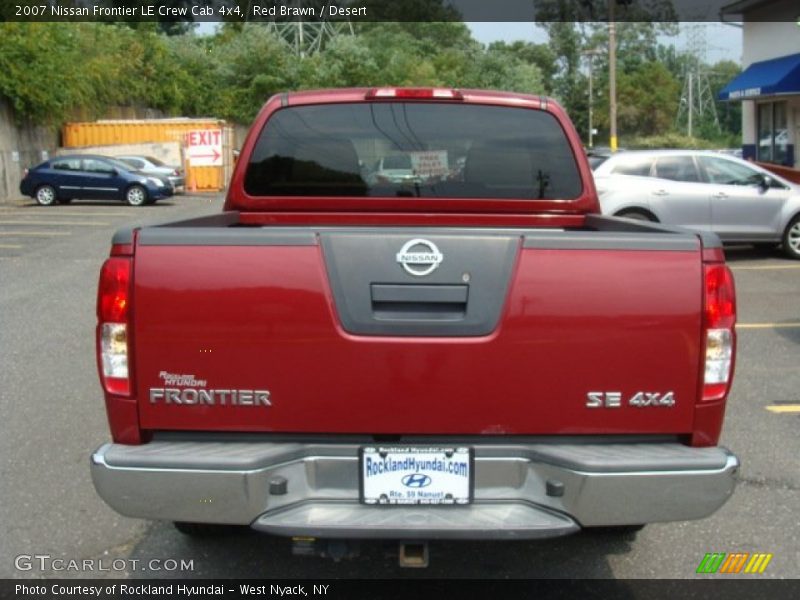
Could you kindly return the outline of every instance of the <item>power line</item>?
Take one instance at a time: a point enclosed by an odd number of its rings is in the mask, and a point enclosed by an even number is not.
[[[289,46],[296,56],[303,57],[311,55],[322,50],[328,42],[340,35],[354,35],[352,23],[348,20],[331,22],[326,18],[324,9],[327,3],[311,0],[291,0],[284,3],[290,14],[306,15],[283,21],[272,20],[267,23],[267,29]]]
[[[708,46],[706,27],[704,23],[681,24],[681,28],[686,32],[687,42],[687,48],[683,54],[689,58],[688,64],[685,70],[683,88],[677,111],[676,123],[679,127],[685,120],[688,136],[692,136],[695,122],[708,116],[712,118],[717,131],[721,132],[715,103],[708,76],[707,60]]]

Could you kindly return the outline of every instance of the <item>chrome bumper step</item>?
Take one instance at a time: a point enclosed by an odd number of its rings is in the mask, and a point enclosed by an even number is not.
[[[575,533],[581,529],[571,518],[557,512],[522,503],[477,503],[469,506],[443,507],[428,506],[424,507],[370,506],[353,503],[321,503],[304,504],[266,513],[250,525],[254,530],[285,536],[336,537],[360,539],[393,539],[416,540],[441,539],[530,539],[554,537]]]
[[[489,444],[474,445],[474,502],[468,506],[368,506],[359,504],[359,445],[350,443],[315,444],[211,441],[204,442],[156,441],[140,446],[105,444],[91,456],[91,474],[98,493],[110,506],[125,516],[190,522],[249,525],[258,530],[286,536],[421,539],[452,538],[487,539],[535,538],[565,535],[583,527],[631,525],[705,518],[721,507],[733,493],[740,461],[725,448],[690,448],[677,443]]]

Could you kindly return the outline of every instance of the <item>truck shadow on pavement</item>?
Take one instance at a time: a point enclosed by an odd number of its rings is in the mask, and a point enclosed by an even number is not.
[[[729,246],[725,245],[724,251],[726,262],[733,263],[744,261],[767,259],[775,259],[786,262],[788,264],[793,264],[797,262],[793,260],[783,253],[782,249],[777,245],[758,246],[742,245],[733,245]]]
[[[190,537],[177,532],[170,523],[159,522],[154,524],[129,556],[144,563],[154,558],[193,560],[193,570],[168,572],[134,571],[129,575],[133,578],[163,577],[186,578],[330,579],[418,578],[524,579],[541,578],[614,578],[607,556],[628,554],[637,535],[646,535],[646,531],[631,534],[583,532],[567,537],[543,540],[467,542],[459,541],[436,541],[429,544],[430,562],[426,569],[401,568],[398,563],[398,542],[361,541],[359,556],[335,561],[330,558],[292,555],[292,540],[256,533],[244,528],[231,530],[215,537]]]
[[[790,342],[796,344],[800,344],[800,327],[795,326],[798,321],[800,321],[800,314],[797,318],[783,321],[794,326],[788,327],[776,327],[772,330],[778,335]],[[776,324],[781,325],[783,322],[780,321]]]

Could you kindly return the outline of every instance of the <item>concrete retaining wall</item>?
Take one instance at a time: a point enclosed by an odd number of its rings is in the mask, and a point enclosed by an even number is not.
[[[0,204],[7,204],[13,200],[21,198],[19,191],[19,184],[25,169],[36,165],[53,155],[57,148],[59,136],[57,130],[26,124],[18,125],[14,120],[14,116],[11,108],[4,100],[0,99]]]

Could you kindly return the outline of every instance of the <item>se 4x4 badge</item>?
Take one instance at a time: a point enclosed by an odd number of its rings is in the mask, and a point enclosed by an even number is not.
[[[653,407],[673,407],[675,403],[674,391],[669,391],[665,393],[657,392],[644,392],[640,391],[631,396],[624,405],[638,408]],[[623,404],[623,396],[621,392],[587,392],[586,408],[620,408]]]

